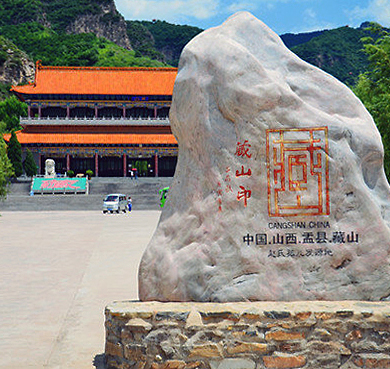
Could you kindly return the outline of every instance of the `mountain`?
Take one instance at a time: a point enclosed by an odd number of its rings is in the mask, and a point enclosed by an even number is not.
[[[151,32],[155,42],[154,47],[160,52],[164,54],[168,63],[177,66],[179,61],[180,55],[182,50],[187,43],[198,34],[202,32],[203,30],[199,28],[186,25],[177,25],[162,21],[156,21],[151,22],[143,21],[140,23]]]
[[[291,48],[298,45],[308,42],[313,38],[319,36],[325,32],[326,31],[313,31],[315,32],[299,33],[300,34],[287,33],[280,36],[283,41],[288,48]]]
[[[16,47],[13,43],[1,36],[0,37],[0,82],[14,84],[25,83],[29,82],[34,75],[34,64],[32,60],[28,56],[28,55]]]
[[[187,43],[198,34],[202,32],[203,30],[199,28],[186,25],[177,25],[169,23],[165,21],[156,20],[151,22],[147,21],[127,21],[127,30],[129,38],[135,50],[139,52],[142,55],[164,61],[171,65],[176,66],[178,65],[180,55],[182,50]]]
[[[26,23],[36,22],[47,28],[59,33],[75,34],[86,33],[93,33],[98,37],[103,37],[115,43],[120,46],[130,50],[131,46],[126,30],[126,24],[124,18],[117,10],[113,0],[1,0],[0,7],[0,27],[13,26]]]
[[[31,62],[41,60],[44,65],[93,66],[130,66],[157,67],[168,66],[163,62],[143,55],[133,50],[127,32],[127,25],[123,17],[117,11],[113,0],[0,0],[0,37],[13,45]],[[3,69],[0,69],[0,84],[11,84],[24,83],[23,78],[19,80],[15,79],[12,63],[3,63]],[[33,80],[34,72],[29,78],[22,69],[20,73],[29,81]],[[0,91],[5,89],[0,86]]]
[[[24,61],[25,66],[18,72],[15,63],[11,62],[11,54],[7,54],[7,61],[0,65],[0,83],[23,83],[32,79],[31,63],[41,59],[43,65],[106,66],[142,66],[146,67],[177,66],[181,51],[190,40],[202,31],[202,29],[185,25],[177,25],[158,20],[150,21],[125,21],[122,15],[117,11],[114,0],[0,0],[0,35],[3,41],[13,45],[13,48],[0,49],[0,61],[5,58],[4,50],[17,50],[25,56],[13,58]],[[331,30],[325,30],[306,33],[280,35],[282,39],[289,48],[301,58],[326,71],[345,83],[352,85],[360,73],[366,70],[369,61],[362,50],[363,46],[360,39],[367,35],[367,23],[358,28],[344,27]]]
[[[368,66],[368,59],[366,55],[363,51],[363,46],[361,39],[369,35],[366,22],[357,29],[346,26],[331,30],[327,30],[323,31],[318,35],[305,42],[292,47],[290,49],[302,59],[322,69],[337,78],[341,81],[350,85],[355,83],[360,73],[364,72]]]

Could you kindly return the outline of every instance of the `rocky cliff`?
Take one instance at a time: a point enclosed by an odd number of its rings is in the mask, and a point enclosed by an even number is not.
[[[0,36],[0,83],[10,85],[14,85],[31,82],[34,80],[35,67],[33,61],[25,53],[20,50],[13,44],[8,40]]]
[[[114,1],[108,1],[110,2],[99,4],[101,12],[96,14],[88,13],[90,14],[83,14],[75,18],[69,25],[66,31],[71,34],[88,33],[94,33],[96,36],[105,38],[128,50],[132,50],[131,44],[126,29],[126,23],[122,15],[117,10]]]

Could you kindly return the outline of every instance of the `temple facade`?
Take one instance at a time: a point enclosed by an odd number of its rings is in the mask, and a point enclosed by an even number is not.
[[[177,68],[129,68],[95,67],[61,67],[43,66],[37,63],[34,83],[12,87],[13,93],[28,105],[28,117],[22,117],[20,123],[23,129],[16,134],[23,149],[31,149],[39,169],[39,173],[43,175],[45,159],[55,159],[57,173],[64,173],[70,169],[76,174],[92,170],[96,176],[128,176],[133,172],[140,176],[173,176],[177,160],[178,146],[170,128],[169,115],[174,82],[177,74]]]

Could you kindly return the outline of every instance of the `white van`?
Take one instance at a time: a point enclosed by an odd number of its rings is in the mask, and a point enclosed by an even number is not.
[[[122,211],[126,213],[127,209],[127,199],[126,195],[122,194],[109,194],[104,198],[103,203],[103,213],[107,213],[108,211],[112,213],[115,211],[118,213]]]

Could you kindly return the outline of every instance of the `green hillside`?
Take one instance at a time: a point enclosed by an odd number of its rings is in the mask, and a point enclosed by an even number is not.
[[[33,60],[42,60],[42,65],[84,66],[134,66],[153,67],[164,66],[165,64],[149,58],[137,56],[135,51],[129,51],[103,38],[99,38],[92,34],[80,34],[74,35],[62,33],[58,33],[35,22],[30,22],[17,25],[8,25],[0,28],[0,33],[17,45],[22,50],[32,57]]]
[[[355,83],[360,73],[364,72],[368,66],[368,59],[363,50],[363,45],[360,38],[367,36],[367,32],[362,28],[341,27],[333,30],[326,30],[318,36],[311,39],[307,42],[293,47],[290,49],[301,58],[306,61],[320,68],[334,76],[343,82],[351,85]]]
[[[92,34],[67,34],[65,30],[68,24],[81,14],[93,14],[101,10],[98,4],[111,3],[111,0],[41,0],[3,0],[0,4],[0,35],[10,40],[20,49],[28,54],[34,61],[41,60],[44,65],[85,66],[114,66],[123,67],[127,66],[156,67],[167,66],[167,64],[150,57],[131,50],[127,50],[103,38],[99,38]],[[114,15],[108,13],[102,17],[108,16],[112,22]]]
[[[185,25],[177,25],[158,20],[153,22],[145,21],[127,21],[128,35],[133,46],[140,54],[161,60],[166,60],[167,63],[174,66],[178,65],[180,55],[183,48],[189,41],[203,30],[199,28]]]
[[[50,28],[59,32],[64,32],[69,23],[81,15],[86,14],[96,14],[100,12],[99,4],[111,3],[111,0],[25,0],[1,0],[0,5],[0,26],[9,25],[15,25],[30,22],[38,22],[44,24],[50,24]]]

